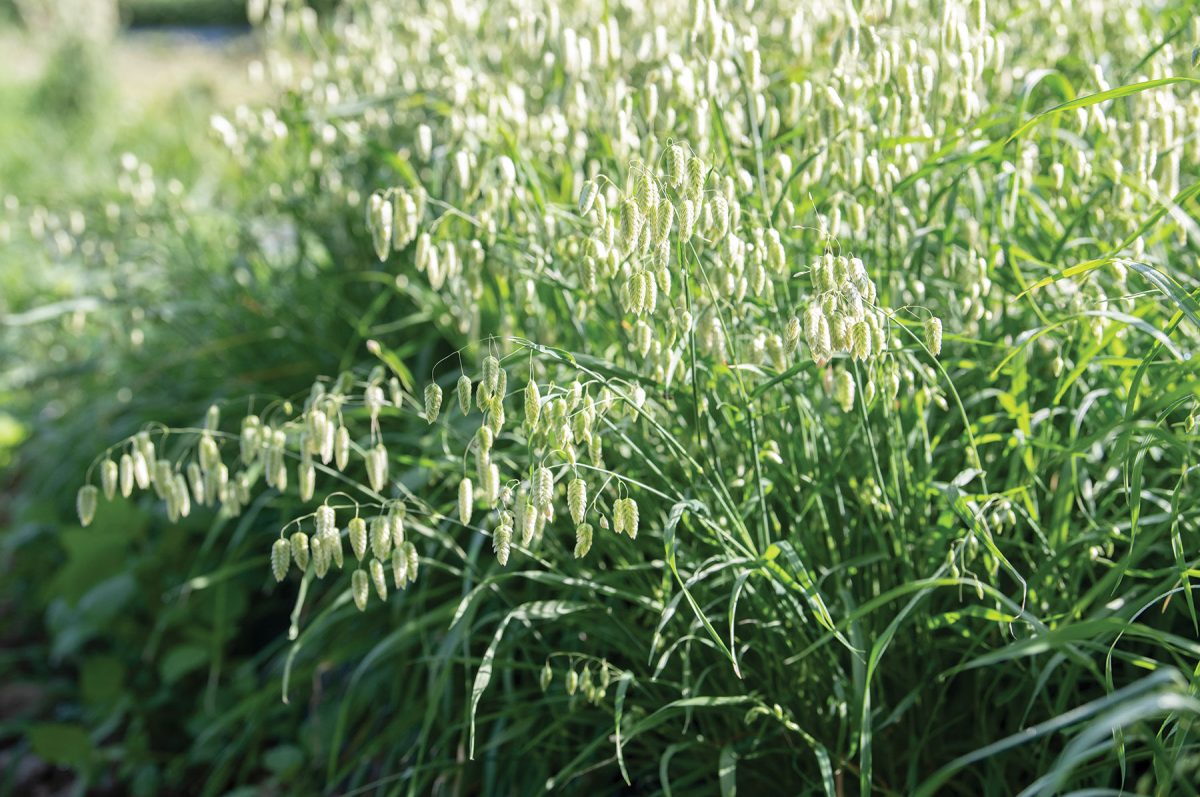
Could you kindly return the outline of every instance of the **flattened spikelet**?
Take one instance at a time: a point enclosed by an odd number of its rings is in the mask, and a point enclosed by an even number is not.
[[[275,541],[272,547],[270,558],[271,569],[276,582],[281,582],[285,577],[288,571],[291,559],[291,546],[288,540],[282,538]]]
[[[390,555],[392,548],[392,537],[391,530],[384,516],[376,516],[371,519],[369,528],[370,532],[370,545],[373,556],[383,561]]]
[[[130,454],[126,453],[121,456],[119,463],[119,485],[122,496],[127,498],[131,495],[135,482],[133,457]]]
[[[102,490],[104,495],[107,500],[112,500],[115,496],[118,484],[119,476],[119,469],[116,463],[111,459],[106,459],[101,465],[100,470]]]
[[[77,494],[76,508],[81,525],[85,527],[90,525],[94,517],[97,506],[99,491],[97,487],[89,484],[81,487]]]
[[[459,377],[456,388],[459,406],[463,415],[469,414],[471,405],[472,382],[470,378],[464,374]]]
[[[347,535],[349,539],[352,550],[357,560],[361,562],[365,555],[368,543],[368,534],[366,521],[362,518],[356,516],[350,520],[347,529]]]
[[[292,557],[300,571],[306,571],[310,560],[310,552],[309,539],[306,533],[297,531],[291,537],[291,547]]]
[[[458,511],[460,522],[469,526],[471,518],[474,502],[473,484],[470,478],[465,477],[459,482],[458,497]]]
[[[574,550],[574,556],[576,559],[583,558],[590,550],[593,539],[593,530],[590,524],[583,523],[577,526],[576,533],[576,542]]]
[[[380,600],[386,602],[388,593],[387,585],[383,565],[379,559],[372,559],[369,566],[370,570],[370,577],[375,589],[376,593]]]
[[[357,569],[352,575],[352,593],[354,601],[359,611],[365,611],[369,597],[370,589],[369,578],[365,570]]]
[[[425,417],[429,424],[433,424],[437,420],[440,413],[443,395],[441,387],[436,383],[430,383],[425,389],[424,395]]]
[[[573,521],[578,525],[582,522],[586,511],[587,495],[587,487],[586,482],[582,479],[577,477],[569,483],[567,492],[568,500],[568,508]]]
[[[493,533],[493,547],[497,560],[501,566],[506,566],[511,550],[512,538],[513,530],[511,525],[502,523],[496,527]]]

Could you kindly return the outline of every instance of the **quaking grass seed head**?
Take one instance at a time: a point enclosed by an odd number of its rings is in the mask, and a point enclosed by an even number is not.
[[[289,567],[291,559],[291,545],[288,540],[282,538],[275,541],[272,547],[270,557],[271,570],[276,582],[280,582],[286,577]]]
[[[100,468],[102,491],[107,500],[112,500],[115,496],[119,479],[119,469],[116,463],[111,459],[105,459]]]
[[[385,517],[377,516],[371,519],[369,526],[370,547],[373,555],[380,560],[384,560],[390,555],[392,548],[392,538],[391,529]]]
[[[471,379],[465,375],[460,376],[457,382],[456,389],[460,410],[464,416],[469,414],[471,406],[472,383]]]
[[[369,599],[370,587],[370,580],[366,572],[362,569],[358,569],[353,572],[351,584],[352,588],[352,593],[355,604],[359,611],[365,611]]]
[[[366,521],[363,518],[356,516],[349,521],[347,529],[347,535],[349,539],[352,551],[358,561],[362,561],[365,555],[368,544],[368,534]]]
[[[302,572],[307,570],[310,559],[310,548],[308,535],[304,532],[298,531],[291,536],[291,547],[292,557],[297,566]]]
[[[81,487],[77,494],[76,508],[81,525],[85,527],[89,526],[93,521],[98,503],[99,491],[96,486],[88,484]]]
[[[441,387],[436,383],[430,383],[425,389],[424,395],[425,413],[425,417],[428,423],[432,424],[436,422],[440,413],[443,395]]]
[[[388,594],[388,590],[383,565],[379,559],[372,559],[369,566],[371,581],[380,600],[386,602]]]

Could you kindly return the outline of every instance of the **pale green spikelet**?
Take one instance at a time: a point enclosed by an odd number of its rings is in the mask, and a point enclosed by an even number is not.
[[[128,498],[131,494],[135,483],[133,458],[130,454],[126,453],[121,456],[119,463],[119,485],[122,496]]]
[[[391,529],[384,516],[376,516],[371,519],[369,526],[370,548],[374,557],[384,561],[390,555],[392,548],[392,538]]]
[[[311,500],[315,492],[315,467],[310,454],[306,450],[302,455],[302,460],[298,472],[298,484],[299,496],[302,502],[307,502]]]
[[[925,344],[932,356],[938,357],[941,351],[943,334],[941,320],[934,316],[932,316],[924,322],[924,332]]]
[[[521,544],[527,547],[532,540],[536,531],[538,512],[537,508],[527,499],[521,498],[518,503],[515,523],[520,532]]]
[[[377,558],[371,560],[369,566],[371,582],[373,583],[376,593],[380,600],[386,602],[388,594],[388,590],[383,565],[381,561]]]
[[[373,490],[377,492],[381,491],[387,486],[389,464],[387,450],[383,444],[379,443],[368,452],[367,461],[367,469],[369,481]]]
[[[568,695],[574,695],[578,689],[579,679],[578,673],[573,669],[569,669],[565,681],[565,687]]]
[[[270,558],[271,569],[276,582],[280,582],[285,578],[288,571],[291,559],[291,546],[287,539],[279,538],[272,546]]]
[[[424,397],[425,420],[431,425],[436,422],[440,413],[441,405],[443,396],[441,387],[436,383],[431,383],[425,388]]]
[[[474,494],[472,481],[469,477],[465,477],[459,482],[458,497],[458,513],[461,524],[469,525],[470,523],[474,502]]]
[[[420,561],[418,553],[415,544],[410,541],[404,544],[403,553],[408,563],[408,578],[410,582],[414,582],[417,578]]]
[[[335,433],[334,444],[334,462],[339,471],[344,471],[349,462],[350,448],[350,437],[348,429],[343,425],[339,425]]]
[[[546,661],[539,675],[539,686],[544,693],[552,683],[553,675],[553,671],[548,660]]]
[[[291,538],[291,550],[293,559],[300,570],[303,571],[307,570],[310,558],[310,553],[309,538],[306,533],[299,531],[293,534]]]
[[[577,526],[576,531],[576,542],[574,550],[574,556],[576,559],[583,558],[590,550],[593,538],[593,530],[591,524],[583,523]]]
[[[586,511],[587,495],[587,484],[583,479],[578,477],[569,482],[567,493],[569,511],[573,521],[577,525],[582,523]]]
[[[496,395],[499,387],[500,375],[500,365],[498,360],[495,356],[489,355],[483,359],[482,376],[482,384],[486,392],[489,397]]]
[[[833,391],[834,400],[841,408],[843,412],[849,412],[854,408],[855,390],[855,384],[853,376],[850,372],[844,369],[839,369],[835,372]]]
[[[150,465],[144,453],[141,449],[137,449],[132,453],[133,474],[135,483],[138,488],[144,490],[149,488],[151,483],[150,470]]]
[[[193,462],[188,465],[186,471],[187,479],[195,502],[200,505],[206,504],[206,494],[203,473],[198,463]]]
[[[459,406],[463,415],[470,414],[472,387],[472,380],[465,374],[459,377],[456,388]]]
[[[119,479],[119,468],[116,462],[111,459],[107,459],[100,465],[100,471],[102,491],[107,500],[112,500],[115,496]]]
[[[402,504],[394,507],[387,517],[388,524],[392,540],[393,546],[396,550],[400,550],[405,542],[405,519],[406,511]]]
[[[92,522],[94,518],[98,501],[99,491],[96,486],[89,484],[81,487],[77,494],[76,508],[81,525],[85,527],[89,526]]]
[[[408,582],[408,559],[398,550],[396,555],[391,557],[393,581],[395,588],[399,590],[404,590]]]
[[[323,579],[327,572],[332,560],[331,552],[328,550],[326,537],[317,533],[310,540],[310,553],[313,564],[314,575],[319,579]]]
[[[554,482],[552,472],[544,465],[538,468],[534,475],[532,487],[532,501],[535,507],[544,508],[552,503]]]
[[[359,611],[365,611],[368,602],[370,590],[369,578],[365,570],[357,569],[352,575],[352,593],[355,604]]]
[[[365,555],[368,544],[368,534],[366,521],[363,518],[356,516],[349,521],[347,531],[352,551],[358,561],[362,561]]]
[[[336,514],[334,509],[327,505],[322,505],[315,511],[315,525],[317,534],[323,534],[328,533],[336,528]]]
[[[533,430],[537,425],[540,416],[541,408],[541,400],[540,391],[536,381],[531,378],[528,382],[526,387],[524,396],[525,404],[524,408],[525,412],[525,422],[527,430]]]
[[[513,530],[512,526],[502,521],[493,532],[493,549],[498,562],[502,566],[506,566],[511,552]]]
[[[343,568],[344,562],[344,556],[342,543],[340,534],[336,529],[329,532],[322,537],[325,550],[331,557],[333,563],[339,570]]]
[[[625,512],[624,529],[626,534],[632,539],[636,539],[639,528],[639,509],[635,500],[631,496],[625,499]]]

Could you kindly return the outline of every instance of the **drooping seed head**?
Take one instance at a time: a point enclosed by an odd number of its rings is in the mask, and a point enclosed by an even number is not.
[[[464,374],[459,377],[456,388],[459,406],[463,415],[467,415],[470,411],[472,387],[472,383],[470,378]]]
[[[430,383],[425,389],[424,395],[425,411],[425,417],[428,423],[432,424],[436,422],[440,413],[441,405],[443,396],[441,387],[436,383]]]
[[[92,522],[94,518],[98,501],[99,491],[96,486],[89,484],[81,487],[77,493],[76,508],[81,525],[85,527],[89,526]]]
[[[357,516],[348,521],[347,534],[352,550],[357,560],[361,562],[365,555],[368,544],[368,534],[366,521],[362,518]]]
[[[371,581],[380,600],[386,602],[387,598],[388,592],[384,569],[382,563],[379,559],[372,559],[369,566]]]
[[[591,525],[585,523],[577,526],[576,533],[576,542],[574,550],[574,558],[578,559],[584,557],[590,550],[593,539],[593,530]]]
[[[460,522],[465,525],[469,525],[473,509],[474,501],[473,485],[470,478],[465,477],[459,482],[458,497],[458,511]]]
[[[310,558],[310,552],[309,539],[306,533],[298,531],[291,536],[291,549],[292,557],[298,567],[302,572],[307,570]]]
[[[352,592],[355,604],[360,611],[365,611],[368,602],[370,589],[369,578],[365,570],[359,569],[352,574]]]
[[[272,547],[270,558],[271,569],[276,582],[280,582],[286,577],[291,559],[291,546],[288,540],[282,538],[275,541]]]

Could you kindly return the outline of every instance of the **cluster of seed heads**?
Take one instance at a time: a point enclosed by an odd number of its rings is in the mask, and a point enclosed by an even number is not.
[[[586,557],[597,529],[637,537],[641,518],[626,475],[605,462],[605,439],[625,460],[629,433],[646,421],[665,428],[684,416],[701,431],[724,423],[723,408],[758,401],[766,430],[754,462],[785,467],[777,441],[808,434],[803,419],[785,413],[793,398],[823,390],[846,412],[898,404],[903,389],[917,408],[947,407],[928,355],[942,356],[944,317],[951,343],[999,334],[1003,320],[992,279],[1046,266],[1010,244],[1052,216],[1080,218],[1063,239],[1122,245],[1121,256],[1092,280],[1054,282],[1043,293],[1098,343],[1132,334],[1111,324],[1111,307],[1130,312],[1136,303],[1127,279],[1134,262],[1167,266],[1195,225],[1173,217],[1160,236],[1140,233],[1147,216],[1194,179],[1200,156],[1200,93],[1167,88],[1062,114],[1060,136],[1016,139],[996,157],[973,158],[993,144],[992,101],[1026,82],[1045,63],[1091,58],[1090,82],[1078,92],[1111,89],[1116,63],[1139,64],[1130,80],[1165,78],[1186,64],[1187,53],[1143,18],[1112,4],[1046,0],[1009,27],[991,23],[984,0],[949,0],[932,26],[927,4],[909,0],[848,4],[666,0],[665,4],[557,4],[552,12],[526,0],[435,2],[401,12],[376,2],[342,4],[322,31],[316,13],[298,3],[254,0],[250,15],[261,25],[270,55],[252,71],[288,99],[278,107],[242,108],[212,124],[223,145],[245,166],[306,146],[296,172],[270,186],[271,199],[302,207],[313,195],[351,210],[400,289],[414,292],[447,334],[482,354],[478,374],[460,374],[444,409],[443,382],[431,381],[416,398],[383,372],[316,383],[298,413],[286,402],[244,417],[237,433],[221,431],[215,410],[199,432],[142,431],[98,463],[99,487],[87,483],[76,497],[81,523],[93,522],[99,497],[152,489],[174,519],[203,504],[237,515],[260,485],[316,501],[331,468],[374,495],[380,515],[348,518],[344,532],[359,563],[351,578],[355,601],[386,595],[385,563],[398,589],[416,577],[416,547],[391,530],[398,508],[383,427],[406,409],[461,440],[463,458],[448,470],[444,497],[462,525],[490,529],[496,560],[506,566],[515,548],[545,544],[560,515],[570,520],[553,540]],[[298,529],[271,547],[272,571],[283,579],[292,563],[320,577],[342,565],[341,535],[321,504],[312,533]],[[34,208],[18,220],[61,257],[87,246],[88,224]],[[607,380],[517,348],[502,360],[493,342],[518,334],[538,343],[600,359],[623,377]],[[136,159],[122,165],[118,188],[139,209],[179,201]],[[1068,362],[1045,335],[1048,367],[1060,375]],[[725,450],[735,480],[748,469],[740,451]],[[1143,301],[1137,311],[1154,320],[1164,309]],[[642,497],[649,530],[660,509]],[[0,231],[9,236],[19,216],[11,209]],[[395,103],[396,90],[431,102]],[[368,149],[387,155],[363,169]],[[524,386],[508,393],[508,371]]]
[[[604,700],[613,677],[613,667],[605,660],[601,660],[596,666],[596,673],[593,673],[593,661],[585,662],[579,670],[574,662],[567,666],[563,687],[570,698],[580,693],[588,703],[595,705]],[[548,659],[539,672],[539,685],[544,693],[550,688],[554,680],[554,669]]]

